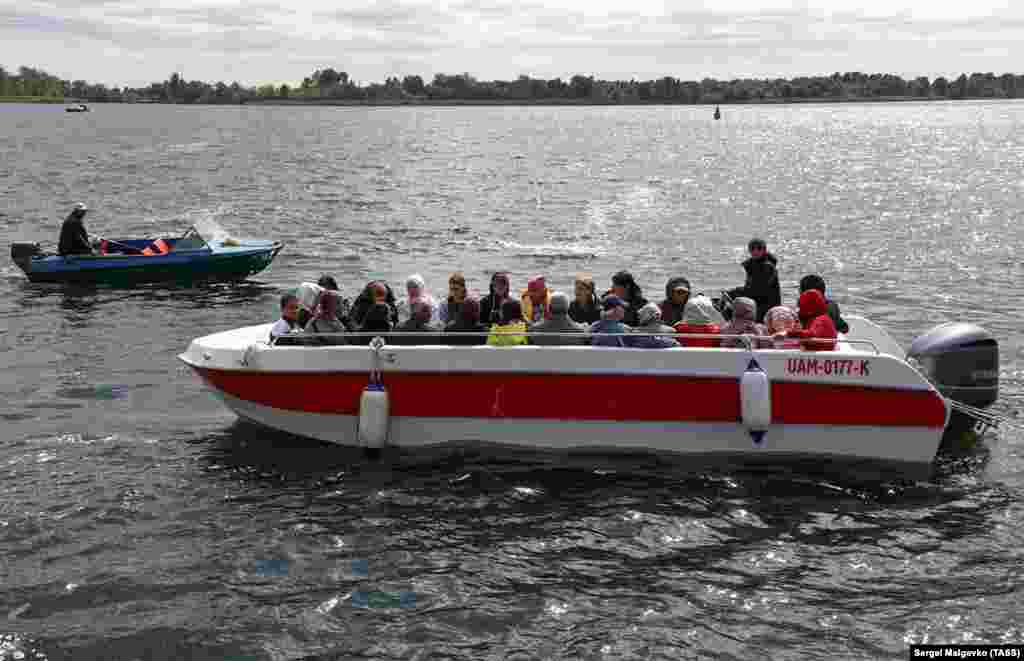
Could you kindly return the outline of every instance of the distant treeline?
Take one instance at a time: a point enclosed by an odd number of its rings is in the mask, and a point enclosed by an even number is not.
[[[646,103],[717,104],[775,101],[917,98],[921,99],[1024,98],[1024,75],[983,73],[963,74],[954,79],[918,77],[909,81],[893,74],[835,73],[830,76],[788,78],[686,81],[671,77],[645,81],[607,81],[580,75],[546,80],[522,76],[512,81],[479,81],[468,74],[450,75],[438,74],[428,83],[419,75],[389,78],[383,83],[358,84],[345,72],[329,68],[315,71],[296,85],[263,85],[248,88],[237,83],[187,81],[175,72],[166,81],[153,83],[143,88],[122,88],[61,79],[36,68],[20,67],[16,76],[0,68],[0,97],[126,102],[229,104],[276,100],[369,103],[485,102],[509,103],[585,103],[618,104]]]

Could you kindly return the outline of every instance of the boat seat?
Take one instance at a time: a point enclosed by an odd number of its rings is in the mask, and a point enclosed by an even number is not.
[[[158,239],[148,246],[142,251],[142,255],[149,256],[168,254],[171,250],[171,246],[163,239]]]

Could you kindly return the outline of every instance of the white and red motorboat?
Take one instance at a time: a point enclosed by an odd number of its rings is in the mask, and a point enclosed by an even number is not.
[[[252,326],[197,338],[181,356],[240,418],[301,436],[353,446],[419,446],[454,441],[477,441],[561,449],[670,451],[676,453],[785,461],[793,458],[867,460],[914,466],[930,466],[955,415],[953,398],[981,408],[995,400],[999,349],[985,330],[965,324],[941,325],[915,341],[910,358],[884,330],[862,317],[849,317],[850,332],[841,337],[834,351],[697,348],[648,349],[577,346],[392,346],[376,340],[371,346],[282,346],[269,343],[269,325]]]

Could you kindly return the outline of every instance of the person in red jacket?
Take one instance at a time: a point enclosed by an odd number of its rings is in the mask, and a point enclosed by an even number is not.
[[[812,351],[826,351],[835,350],[835,341],[837,337],[836,326],[827,312],[828,308],[824,297],[820,291],[813,289],[802,293],[799,299],[798,310],[799,317],[803,328],[790,330],[786,336],[802,339],[802,349]]]

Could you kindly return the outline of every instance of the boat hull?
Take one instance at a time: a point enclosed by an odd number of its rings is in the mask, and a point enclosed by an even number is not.
[[[896,357],[852,351],[813,355],[796,351],[685,348],[654,350],[577,347],[386,347],[382,376],[390,401],[389,444],[413,447],[449,442],[475,441],[569,450],[651,450],[695,456],[724,456],[772,462],[796,458],[864,460],[925,467],[933,461],[949,415],[944,399],[914,370]],[[257,327],[197,339],[182,357],[239,418],[293,434],[357,447],[360,399],[374,365],[374,351],[365,347],[269,347],[262,343],[269,328]],[[743,421],[742,376],[753,360],[770,379],[770,425],[758,431]]]
[[[243,280],[266,269],[282,248],[281,244],[267,241],[255,246],[223,251],[202,250],[173,252],[163,255],[144,256],[138,255],[100,255],[52,256],[32,259],[18,264],[31,282],[48,283],[102,284],[118,286],[162,282],[189,282],[213,280]]]

